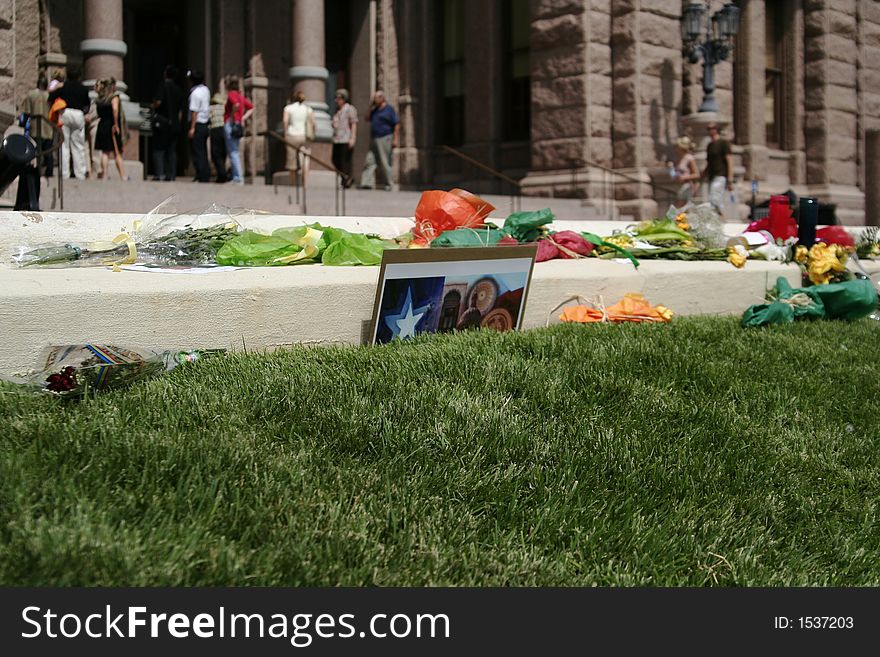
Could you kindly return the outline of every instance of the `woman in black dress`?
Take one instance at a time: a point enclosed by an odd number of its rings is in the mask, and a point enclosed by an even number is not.
[[[98,96],[96,103],[96,107],[99,120],[95,140],[95,149],[101,152],[101,164],[98,177],[107,179],[108,175],[108,167],[110,155],[114,157],[117,169],[121,180],[128,180],[125,173],[123,161],[122,112],[121,101],[116,89],[116,80],[112,77],[100,79],[96,84],[96,92]]]

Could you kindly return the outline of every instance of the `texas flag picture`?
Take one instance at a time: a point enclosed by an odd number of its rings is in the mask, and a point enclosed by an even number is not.
[[[499,330],[513,330],[519,328],[534,261],[535,247],[528,246],[455,249],[426,249],[385,252],[373,321],[373,343],[378,344],[412,338],[421,334],[480,328]]]

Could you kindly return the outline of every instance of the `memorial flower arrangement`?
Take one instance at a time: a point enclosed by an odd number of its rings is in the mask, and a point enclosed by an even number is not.
[[[59,267],[132,264],[136,262],[167,266],[215,264],[217,253],[224,244],[238,234],[240,228],[234,222],[201,228],[187,226],[173,231],[164,236],[142,239],[124,232],[112,240],[77,244],[42,245],[34,247],[19,246],[13,254],[13,260],[19,267]]]
[[[553,231],[554,214],[549,208],[511,213],[500,226],[487,219],[494,206],[462,189],[424,191],[416,209],[414,230],[389,240],[318,223],[280,228],[269,234],[247,228],[241,217],[255,211],[212,206],[198,213],[158,215],[167,201],[150,212],[130,233],[122,233],[111,240],[86,243],[20,245],[15,249],[12,262],[21,267],[120,266],[136,262],[156,266],[277,266],[320,263],[326,265],[379,265],[385,249],[483,246],[538,243],[537,261],[594,257],[602,259],[626,258],[638,268],[639,259],[696,260],[726,261],[742,269],[750,258],[801,264],[810,281],[825,283],[845,279],[847,254],[853,250],[854,241],[842,227],[832,226],[817,230],[822,246],[804,257],[791,251],[793,219],[776,225],[786,240],[762,229],[760,243],[726,236],[720,215],[708,204],[669,209],[668,215],[630,225],[607,236],[569,230]],[[880,256],[880,239],[876,228],[864,231],[855,250],[863,257]],[[761,228],[758,221],[749,228]]]
[[[859,236],[855,246],[856,253],[858,258],[872,259],[880,257],[880,227],[872,226],[864,229]]]
[[[818,242],[808,249],[802,245],[798,245],[794,248],[793,260],[800,265],[805,277],[812,285],[819,285],[842,282],[854,278],[846,265],[852,249],[838,244],[830,245],[823,242]]]
[[[160,352],[101,344],[83,344],[54,346],[47,348],[41,356],[36,370],[23,377],[0,377],[4,380],[24,386],[34,391],[60,397],[81,397],[94,392],[124,387],[136,382],[164,374],[181,365],[221,354],[224,350],[207,350],[185,351],[168,350]]]
[[[703,208],[695,208],[686,212],[679,212],[639,223],[603,238],[606,244],[597,250],[598,257],[606,259],[619,257],[614,247],[624,249],[635,258],[644,259],[703,260],[724,260],[727,256],[727,252],[723,246],[726,241],[720,228],[720,224],[716,214]]]

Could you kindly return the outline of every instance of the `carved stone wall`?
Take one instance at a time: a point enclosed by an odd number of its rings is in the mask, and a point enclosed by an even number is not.
[[[682,58],[679,17],[688,0],[530,0],[531,129],[529,141],[504,142],[501,128],[503,105],[502,0],[465,1],[465,81],[467,114],[462,152],[520,180],[527,194],[577,196],[594,205],[612,200],[621,212],[638,216],[654,213],[665,201],[658,189],[675,141],[685,130],[685,117],[696,112],[702,98],[702,64],[690,64]],[[838,204],[841,219],[860,223],[866,184],[865,131],[880,128],[880,3],[873,0],[779,0],[786,32],[781,56],[785,73],[781,97],[786,107],[779,148],[766,145],[764,81],[765,9],[769,0],[740,0],[742,19],[735,57],[716,66],[716,93],[722,117],[733,123],[727,134],[735,144],[741,198],[747,197],[751,177],[761,181],[761,196],[790,189]],[[409,186],[464,184],[489,191],[499,190],[479,168],[438,153],[437,2],[433,0],[351,0],[346,6],[350,43],[349,88],[363,120],[373,88],[382,88],[402,118],[401,147],[395,154],[397,181]],[[189,33],[184,66],[203,66],[213,90],[224,73],[241,74],[257,105],[254,125],[259,129],[277,127],[290,90],[289,68],[296,67],[291,0],[214,0],[187,4],[184,19]],[[82,61],[81,42],[87,38],[85,0],[0,0],[0,114],[10,120],[23,93],[34,85],[38,71]],[[361,122],[354,169],[359,171],[369,139],[369,124]],[[261,139],[248,148],[247,159],[259,170],[267,160]],[[123,7],[143,9],[147,4],[117,0]],[[711,13],[721,8],[726,0],[711,0]],[[320,68],[325,62],[305,62]]]

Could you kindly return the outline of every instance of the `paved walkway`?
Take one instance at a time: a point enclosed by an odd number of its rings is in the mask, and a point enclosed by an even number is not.
[[[207,183],[201,184],[185,181],[166,182],[105,180],[99,181],[67,179],[63,185],[65,212],[101,212],[146,213],[174,194],[178,210],[192,210],[206,207],[213,203],[230,207],[245,207],[280,214],[303,215],[302,201],[297,204],[295,190],[288,186],[266,186],[262,179],[243,185]],[[345,192],[345,211],[337,210],[333,175],[321,171],[312,172],[306,198],[308,215],[321,216],[345,215],[352,216],[389,216],[412,217],[422,192],[408,190],[392,192],[350,189]],[[577,199],[521,197],[522,210],[533,210],[550,207],[559,219],[574,220],[601,220],[609,218]],[[60,210],[56,177],[48,182],[42,178],[41,205],[43,211]],[[508,196],[485,195],[485,199],[497,207],[494,217],[504,217],[513,211],[512,198]],[[10,210],[14,202],[14,184],[0,200]]]

